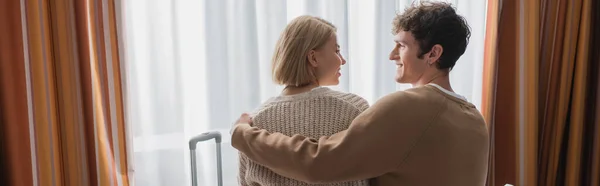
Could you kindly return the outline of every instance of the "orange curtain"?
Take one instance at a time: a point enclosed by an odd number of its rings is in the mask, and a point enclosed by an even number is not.
[[[22,1],[0,1],[0,90],[0,135],[3,154],[2,159],[3,185],[129,185],[126,139],[121,70],[121,54],[117,31],[118,4],[113,0],[46,0]]]
[[[1,171],[2,185],[13,185],[19,181],[21,185],[33,185],[32,176],[32,169],[31,152],[29,147],[30,141],[28,127],[22,127],[28,124],[28,115],[25,79],[25,71],[23,46],[22,39],[19,1],[0,1],[0,133],[0,137],[1,157],[0,161],[3,166],[0,166]]]
[[[581,183],[582,183],[592,186],[600,186],[600,10],[600,1],[593,1],[591,8],[592,12],[591,17],[590,45],[589,50],[589,66],[587,66],[587,87],[585,97],[585,117],[582,135],[583,146],[582,147],[583,155],[581,159]]]
[[[598,171],[600,124],[598,101],[598,52],[598,38],[590,33],[598,33],[598,24],[597,13],[592,17],[592,11],[600,8],[597,1],[587,0],[546,0],[536,1],[519,0],[515,1],[488,1],[488,11],[485,56],[482,112],[491,128],[492,144],[488,185],[502,185],[509,183],[516,185],[598,185]]]

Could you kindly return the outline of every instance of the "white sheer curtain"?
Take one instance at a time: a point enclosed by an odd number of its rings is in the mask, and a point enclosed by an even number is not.
[[[400,12],[413,1],[407,0],[195,0],[124,0],[123,25],[126,62],[128,122],[133,130],[129,134],[131,139],[130,150],[133,155],[134,184],[147,186],[160,185],[190,185],[189,151],[187,144],[188,139],[201,132],[217,130],[224,134],[223,151],[224,185],[237,185],[237,151],[230,146],[228,132],[230,125],[242,112],[249,111],[270,97],[279,94],[282,87],[274,85],[270,78],[270,60],[276,40],[288,21],[299,15],[307,14],[320,16],[330,21],[338,27],[338,39],[341,44],[341,50],[348,62],[342,69],[341,85],[332,88],[355,93],[364,97],[371,103],[386,94],[411,87],[394,83],[395,66],[388,59],[388,55],[394,44],[391,33],[391,22],[396,12]],[[485,0],[453,0],[460,14],[465,15],[472,28],[472,36],[468,49],[451,73],[453,88],[476,105],[480,105],[485,12]],[[198,166],[200,185],[216,185],[214,141],[198,144]]]

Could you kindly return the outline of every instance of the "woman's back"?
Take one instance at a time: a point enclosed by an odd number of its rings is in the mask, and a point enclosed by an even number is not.
[[[298,134],[317,139],[322,136],[328,136],[347,129],[355,117],[368,108],[368,103],[362,98],[354,94],[335,91],[325,87],[319,87],[307,92],[294,95],[286,96],[280,96],[272,98],[267,101],[253,113],[253,125],[271,132],[278,132],[290,136]],[[260,165],[248,159],[242,153],[240,156],[240,181],[242,185],[311,185],[306,183],[287,178],[279,175]],[[366,180],[359,181],[329,184],[322,185],[368,185]]]

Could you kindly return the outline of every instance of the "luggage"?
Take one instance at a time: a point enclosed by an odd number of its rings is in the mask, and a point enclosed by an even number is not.
[[[213,131],[211,132],[206,132],[194,137],[189,140],[189,144],[191,163],[192,186],[197,186],[198,184],[197,176],[196,155],[196,147],[197,143],[213,139],[215,139],[216,144],[217,166],[218,186],[223,186],[222,175],[222,171],[221,148],[221,133],[217,131]]]

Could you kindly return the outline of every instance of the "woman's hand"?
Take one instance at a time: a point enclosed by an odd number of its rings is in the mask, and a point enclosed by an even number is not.
[[[241,125],[247,125],[252,126],[252,119],[248,113],[243,113],[238,119],[237,121],[233,123],[232,128],[231,126],[230,134],[232,134],[234,129],[238,126]]]
[[[252,126],[252,119],[248,113],[243,113],[240,117],[235,123],[235,125],[243,124],[247,124],[251,126]]]

